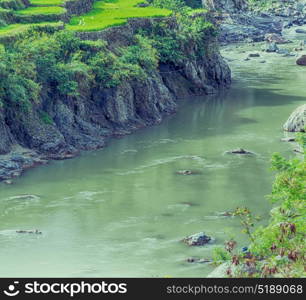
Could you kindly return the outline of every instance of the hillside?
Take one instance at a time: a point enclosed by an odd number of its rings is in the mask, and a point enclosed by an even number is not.
[[[101,30],[108,27],[125,24],[129,18],[150,17],[157,17],[168,16],[172,13],[170,10],[149,6],[140,0],[114,0],[110,1],[78,0],[0,0],[0,39],[4,40],[21,33],[32,27],[48,28],[62,29],[66,28],[75,31],[94,31]]]

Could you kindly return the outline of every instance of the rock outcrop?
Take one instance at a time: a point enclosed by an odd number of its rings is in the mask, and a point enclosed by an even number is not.
[[[95,88],[81,83],[79,97],[69,96],[64,97],[56,94],[43,94],[39,105],[33,107],[28,113],[23,115],[19,113],[5,109],[0,110],[0,154],[6,154],[0,157],[0,180],[7,179],[20,175],[23,169],[42,163],[49,159],[62,159],[74,157],[81,150],[97,149],[103,147],[108,137],[128,134],[139,128],[156,124],[162,121],[164,115],[175,112],[177,106],[176,102],[179,97],[197,94],[209,94],[228,86],[231,81],[230,69],[219,53],[215,37],[206,37],[207,50],[199,57],[193,53],[198,50],[188,47],[185,60],[179,66],[163,64],[153,71],[147,79],[141,81],[131,80],[122,82],[119,86],[112,88]],[[100,32],[79,34],[82,39],[98,39],[102,38],[109,42],[110,51],[117,47],[124,47],[128,44],[136,29],[153,25],[154,20],[144,19],[132,20],[125,26],[113,28]],[[49,121],[45,123],[40,116],[42,111],[48,115]],[[25,157],[16,162],[15,156]],[[174,20],[170,20],[171,26],[175,26]]]
[[[305,131],[306,121],[306,104],[305,104],[301,106],[300,106],[292,113],[287,121],[284,125],[283,127],[285,131],[294,132],[303,132]]]
[[[240,12],[245,10],[248,8],[248,4],[247,0],[202,0],[203,6],[204,7],[209,9],[210,10],[222,11],[231,12]]]

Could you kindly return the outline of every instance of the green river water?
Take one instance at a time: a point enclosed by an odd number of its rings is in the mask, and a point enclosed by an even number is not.
[[[223,55],[230,59],[234,82],[231,89],[211,97],[193,97],[181,101],[178,113],[166,118],[161,125],[139,130],[132,135],[110,141],[108,147],[97,151],[83,153],[80,157],[71,160],[57,161],[28,171],[12,185],[0,184],[0,277],[28,276],[41,277],[47,276],[96,277],[104,276],[115,277],[160,277],[169,276],[204,277],[215,268],[209,264],[186,263],[186,258],[193,256],[210,258],[213,247],[223,245],[224,241],[233,236],[239,241],[239,248],[248,244],[236,218],[218,216],[220,212],[233,209],[238,206],[246,206],[263,217],[262,224],[267,223],[271,206],[265,195],[270,193],[274,174],[269,169],[269,160],[274,151],[291,157],[293,145],[279,141],[284,136],[281,127],[293,110],[305,102],[305,68],[295,66],[295,57],[284,58],[276,54],[261,54],[260,58],[243,61],[247,54],[256,50],[248,46],[223,48]],[[189,247],[179,242],[183,237],[201,231],[216,238],[215,243],[204,247]],[[254,157],[228,155],[223,152],[238,147],[243,147],[257,153]],[[43,235],[25,235],[15,233],[19,229],[40,229]],[[185,169],[200,171],[199,175],[185,176],[176,175],[176,171]],[[34,199],[23,200],[13,197],[24,194],[37,195]],[[266,63],[258,63],[265,58]]]

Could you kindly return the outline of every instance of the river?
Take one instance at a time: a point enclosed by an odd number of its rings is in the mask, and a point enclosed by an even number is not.
[[[231,89],[214,96],[204,97],[192,97],[182,100],[177,114],[167,117],[160,125],[140,130],[129,136],[111,140],[106,148],[97,151],[87,152],[72,160],[55,161],[28,171],[12,185],[0,184],[0,277],[14,276],[109,277],[163,277],[168,276],[205,277],[215,267],[210,264],[189,263],[185,260],[191,256],[210,258],[213,247],[222,246],[226,239],[233,237],[239,242],[239,247],[247,245],[249,240],[241,233],[240,221],[233,217],[222,217],[218,214],[242,205],[261,215],[263,225],[267,223],[271,206],[265,196],[270,193],[274,174],[269,169],[272,152],[279,152],[287,156],[293,156],[292,145],[279,140],[284,136],[281,127],[293,110],[305,102],[305,69],[295,65],[295,57],[282,57],[277,54],[260,53],[261,57],[243,61],[249,52],[256,52],[258,47],[243,46],[222,48],[223,55],[230,59],[234,82]],[[189,247],[180,242],[183,237],[202,231],[216,239],[213,244],[203,247]],[[223,152],[239,146],[255,152],[256,156],[242,156],[228,155]],[[39,229],[42,235],[16,234],[17,229]],[[177,175],[177,170],[193,169],[200,174],[187,176]],[[38,196],[27,199],[15,198],[24,193]],[[264,59],[267,63],[259,63]]]

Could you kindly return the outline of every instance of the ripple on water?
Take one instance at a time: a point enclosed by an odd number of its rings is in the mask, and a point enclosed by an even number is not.
[[[180,160],[188,159],[193,160],[204,166],[205,159],[195,155],[183,155],[179,156],[173,156],[161,159],[157,159],[152,161],[152,162],[142,166],[135,168],[135,170],[140,170],[157,166],[167,164]]]
[[[23,210],[25,207],[39,205],[41,200],[40,196],[34,195],[15,195],[17,196],[13,196],[3,199],[2,205],[3,204],[2,210],[2,214],[0,215],[4,216],[8,214],[12,211],[16,211]]]
[[[111,192],[112,191],[108,191],[104,190],[105,191],[81,191],[72,196],[69,196],[63,197],[60,202],[57,198],[52,201],[47,203],[46,206],[47,208],[66,207],[71,207],[72,203],[74,204],[72,205],[76,205],[79,207],[83,207],[91,205],[95,203],[98,203],[105,202],[105,200],[101,195]]]
[[[41,198],[40,196],[28,194],[23,194],[21,195],[17,195],[9,197],[4,199],[6,201],[14,202],[18,202],[22,201],[23,203],[30,202],[36,202],[40,200]]]
[[[129,171],[121,172],[117,172],[116,175],[123,176],[131,175],[136,174],[141,174],[144,172],[140,170],[127,170]]]
[[[178,143],[178,140],[163,138],[165,139],[161,139],[153,141],[152,141],[144,146],[142,147],[145,149],[146,149],[158,146],[162,144],[169,144]]]
[[[121,150],[121,154],[134,154],[138,153],[138,150],[134,149],[127,149],[122,151]]]
[[[183,212],[187,210],[189,207],[190,209],[190,205],[186,204],[171,204],[173,205],[168,205],[167,208],[169,210],[174,210]]]

